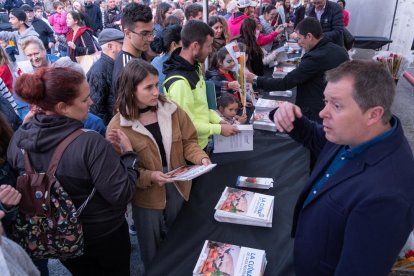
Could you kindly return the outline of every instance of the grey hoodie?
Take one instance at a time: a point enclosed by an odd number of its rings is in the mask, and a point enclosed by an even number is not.
[[[34,30],[33,26],[29,26],[24,32],[20,33],[17,31],[10,32],[8,31],[1,31],[0,34],[0,39],[3,40],[14,40],[17,46],[19,53],[18,55],[15,55],[16,61],[22,61],[27,60],[27,57],[25,56],[21,47],[21,41],[26,38],[32,36],[40,37],[39,36],[39,34]]]

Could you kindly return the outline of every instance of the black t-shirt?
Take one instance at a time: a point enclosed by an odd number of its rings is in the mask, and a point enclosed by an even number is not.
[[[158,146],[160,153],[163,167],[165,167],[168,165],[167,163],[165,151],[164,146],[162,140],[162,136],[158,122],[154,122],[156,123],[150,124],[145,126],[147,129],[153,136]]]

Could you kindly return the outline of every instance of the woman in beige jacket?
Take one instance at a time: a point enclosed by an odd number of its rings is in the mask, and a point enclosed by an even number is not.
[[[197,132],[191,120],[185,112],[173,102],[168,101],[158,93],[158,72],[151,64],[139,59],[129,61],[120,78],[116,107],[118,112],[108,125],[108,130],[121,128],[131,141],[132,146],[140,158],[139,163],[140,178],[137,183],[137,190],[132,203],[132,209],[135,227],[136,227],[144,265],[148,265],[154,256],[159,245],[168,228],[175,219],[182,206],[184,200],[188,200],[191,187],[191,181],[177,182],[171,183],[170,178],[164,173],[187,164],[186,160],[194,164],[202,164],[207,165],[211,163],[209,157],[199,146],[197,142]]]

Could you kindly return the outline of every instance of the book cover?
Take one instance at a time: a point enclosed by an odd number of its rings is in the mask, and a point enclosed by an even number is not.
[[[226,137],[219,135],[213,135],[214,147],[214,153],[236,152],[243,151],[253,151],[253,125],[235,125],[241,132],[232,136]]]
[[[214,168],[217,164],[211,164],[207,166],[201,165],[189,165],[180,167],[172,171],[166,173],[166,175],[172,177],[171,181],[186,181],[191,180],[203,174],[208,172]]]
[[[260,189],[269,189],[273,187],[273,179],[271,178],[253,177],[239,176],[237,179],[236,186],[239,187],[255,188]]]
[[[408,273],[411,273],[409,274],[401,274],[404,275],[412,275],[414,272],[414,231],[412,232],[411,232],[408,238],[406,243],[399,254],[397,259],[392,268],[392,271]]]
[[[255,108],[258,111],[271,111],[276,108],[280,106],[278,105],[283,102],[269,99],[259,98],[256,103]]]
[[[241,246],[207,240],[204,244],[203,248],[200,254],[199,258],[193,271],[193,275],[202,276],[200,275],[217,276],[221,275],[224,276],[245,276],[249,275],[254,276],[259,276],[263,275],[267,263],[266,258],[265,251]]]
[[[256,129],[269,131],[276,132],[276,127],[274,123],[269,118],[269,111],[259,111],[255,110],[251,120],[252,125],[253,123],[253,128]]]
[[[271,227],[272,225],[274,196],[267,195],[239,189],[228,187],[226,187],[215,207],[216,210],[215,215],[215,219],[219,221],[239,224],[243,224],[267,227]]]

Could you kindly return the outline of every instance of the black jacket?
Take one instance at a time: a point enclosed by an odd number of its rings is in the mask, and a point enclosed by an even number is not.
[[[323,98],[324,99],[323,93],[326,86],[325,75],[325,71],[335,68],[345,61],[349,60],[349,56],[345,49],[323,38],[317,45],[302,57],[301,62],[296,69],[287,74],[283,79],[279,79],[264,77],[258,77],[257,82],[257,87],[269,91],[285,90],[297,87],[296,104],[300,107],[305,115],[312,120],[320,122],[319,112],[324,108]]]
[[[337,3],[330,1],[326,1],[325,9],[322,15],[320,21],[324,35],[324,37],[328,39],[336,44],[340,46],[344,46],[343,37],[343,31],[344,25],[343,16],[343,12],[341,8]],[[317,18],[315,11],[315,7],[311,6],[309,13],[309,16],[312,17]]]
[[[195,89],[196,86],[200,79],[198,72],[199,72],[199,64],[197,63],[193,65],[186,60],[180,56],[181,48],[177,48],[179,49],[174,50],[168,60],[164,62],[163,68],[163,72],[166,76],[165,80],[170,77],[175,75],[179,75],[185,77],[188,81],[190,85],[191,89]],[[166,82],[165,85],[167,92],[169,87],[174,81]]]
[[[294,28],[295,30],[299,22],[303,20],[305,16],[306,11],[306,7],[302,5],[300,5],[300,6],[294,9],[295,20],[294,24]]]
[[[113,8],[115,9],[110,10],[106,9],[104,13],[104,27],[107,28],[115,28],[119,30],[120,30],[120,25],[115,24],[114,22],[119,21],[121,18],[121,13],[117,7]]]
[[[110,95],[112,92],[112,76],[114,65],[114,60],[108,56],[102,52],[100,59],[96,61],[90,69],[87,74],[87,80],[89,84],[90,88],[90,95],[94,103],[89,111],[103,119],[106,126],[112,118],[113,112],[113,105],[109,101]]]
[[[98,6],[94,4],[89,4],[91,5],[85,5],[85,11],[87,19],[85,22],[89,28],[90,27],[94,32],[96,36],[97,31],[103,29],[102,14],[101,10]]]
[[[250,71],[256,75],[261,76],[265,75],[264,74],[263,53],[262,55],[258,54],[250,54],[248,57],[246,64],[246,65]],[[237,42],[246,44],[244,38],[240,36],[235,38],[235,39]],[[247,50],[247,54],[249,54]]]
[[[130,152],[119,157],[110,143],[105,140],[100,134],[94,131],[87,131],[81,135],[68,146],[59,163],[56,173],[56,177],[73,201],[77,208],[81,205],[95,187],[96,193],[83,211],[80,217],[83,227],[85,241],[102,238],[117,230],[125,221],[126,206],[134,196],[138,172],[135,166],[138,162],[136,153]],[[19,174],[24,174],[24,164],[23,155],[20,149],[28,151],[35,171],[45,171],[57,144],[75,130],[83,127],[82,122],[62,116],[49,116],[37,114],[32,121],[21,126],[14,134],[7,153],[8,161]]]
[[[219,73],[220,72],[216,69],[212,70],[207,70],[205,74],[205,79],[214,82],[216,95],[217,98],[221,96],[223,87],[223,81],[228,82],[228,81],[224,75]],[[233,93],[233,91],[232,89],[228,89],[223,92],[226,92]]]
[[[49,42],[51,42],[55,43],[54,33],[47,23],[42,20],[35,17],[32,22],[32,25],[35,30],[39,35],[40,41],[41,39],[46,49],[49,49],[49,45],[48,47]]]
[[[23,4],[27,4],[32,7],[34,7],[33,1],[29,0],[26,0],[25,3],[21,0],[6,0],[4,4],[4,8],[9,11],[13,9],[20,8]]]

